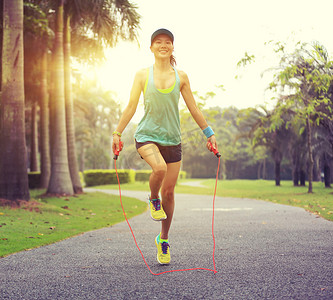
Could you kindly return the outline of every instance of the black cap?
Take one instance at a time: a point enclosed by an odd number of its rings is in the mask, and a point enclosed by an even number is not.
[[[170,38],[173,44],[174,40],[174,37],[172,33],[169,30],[162,28],[157,30],[152,34],[151,39],[151,44],[152,44],[155,38],[159,35],[164,34],[170,37]]]

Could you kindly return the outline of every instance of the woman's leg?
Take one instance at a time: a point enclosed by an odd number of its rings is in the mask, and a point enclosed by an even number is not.
[[[161,239],[168,239],[168,235],[172,220],[174,209],[175,204],[174,203],[174,191],[177,181],[181,165],[181,161],[167,164],[167,171],[162,184],[161,191],[163,209],[167,215],[167,219],[162,221]]]
[[[163,181],[167,173],[167,165],[164,160],[158,148],[155,144],[148,144],[138,148],[138,152],[145,161],[150,165],[152,169],[152,173],[150,177],[149,182],[151,192],[150,199],[155,199],[159,197],[159,192]]]

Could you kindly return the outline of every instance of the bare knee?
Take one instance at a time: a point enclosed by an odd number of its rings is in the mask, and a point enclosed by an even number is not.
[[[152,175],[157,177],[158,179],[163,180],[166,174],[167,170],[167,169],[166,165],[159,165],[153,168],[153,171]]]
[[[163,187],[161,193],[163,198],[167,199],[172,201],[174,198],[174,187],[172,186],[168,186],[170,187]]]

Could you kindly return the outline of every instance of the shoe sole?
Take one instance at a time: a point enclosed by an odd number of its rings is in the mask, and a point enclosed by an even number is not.
[[[158,257],[158,252],[157,255],[157,259],[158,263],[162,265],[166,265],[170,264],[171,259],[170,257],[170,261],[168,263],[164,263],[160,262],[159,258]],[[155,239],[155,244],[157,248],[158,245],[157,240],[157,236]]]

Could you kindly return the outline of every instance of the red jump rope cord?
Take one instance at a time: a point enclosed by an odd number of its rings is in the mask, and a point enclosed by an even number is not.
[[[135,244],[139,251],[142,257],[142,258],[148,269],[151,274],[156,276],[168,273],[177,272],[189,271],[196,270],[204,270],[214,272],[215,275],[217,272],[215,262],[215,244],[214,225],[215,201],[217,186],[219,170],[220,162],[220,156],[219,158],[217,171],[216,178],[215,187],[213,201],[212,227],[213,249],[212,259],[213,261],[213,269],[205,268],[193,268],[185,269],[171,270],[158,273],[154,273],[150,268],[138,244],[131,226],[126,215],[126,213],[124,209],[122,200],[121,195],[121,190],[119,178],[117,169],[116,164],[116,160],[114,160],[114,162],[119,189],[119,193],[120,203],[122,208],[123,214],[130,230],[134,240]]]

